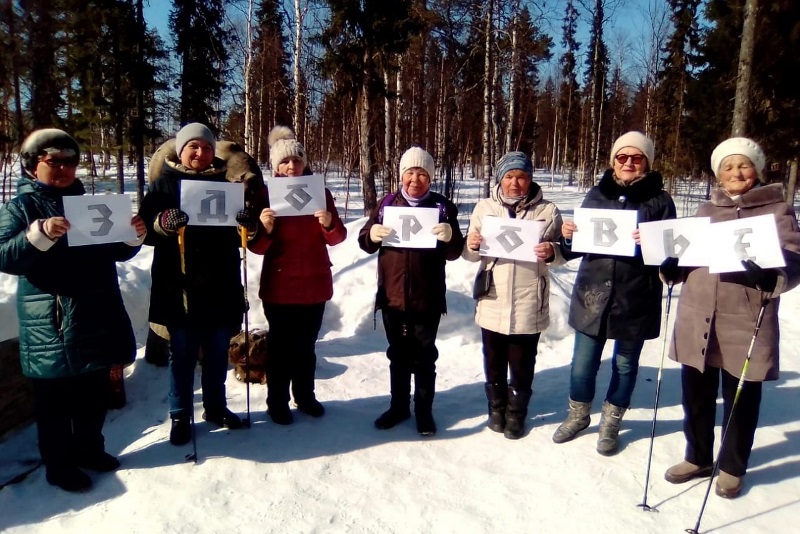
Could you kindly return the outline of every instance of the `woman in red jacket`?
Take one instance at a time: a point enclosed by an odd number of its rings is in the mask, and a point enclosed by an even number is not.
[[[249,241],[248,250],[264,255],[259,293],[269,325],[267,376],[268,393],[267,400],[268,414],[276,424],[289,425],[294,420],[288,405],[290,385],[297,409],[313,417],[324,415],[324,408],[315,397],[314,384],[316,365],[315,345],[322,321],[326,302],[333,297],[333,285],[327,246],[334,246],[345,240],[347,233],[335,207],[331,193],[326,189],[326,209],[317,211],[313,215],[276,218],[275,211],[268,207],[261,209],[255,234]],[[274,179],[304,175],[307,168],[306,152],[289,128],[277,125],[269,134],[270,156]],[[262,200],[265,207],[268,203],[265,189]]]

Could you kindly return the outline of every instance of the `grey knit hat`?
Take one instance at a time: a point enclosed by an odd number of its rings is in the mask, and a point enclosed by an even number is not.
[[[191,140],[200,139],[209,142],[213,150],[216,151],[216,140],[214,135],[208,127],[200,123],[195,122],[185,125],[176,135],[176,141],[175,146],[177,155],[180,158],[183,149]]]
[[[80,149],[76,140],[66,132],[62,130],[54,128],[47,128],[33,131],[25,140],[20,149],[20,154],[24,169],[30,172],[34,171],[39,161],[39,157],[48,154],[64,158],[74,158],[77,165],[80,154]]]
[[[532,178],[533,168],[532,161],[524,152],[518,151],[514,151],[504,154],[497,163],[495,169],[495,177],[498,184],[507,172],[514,170],[520,170],[528,174],[528,176]]]

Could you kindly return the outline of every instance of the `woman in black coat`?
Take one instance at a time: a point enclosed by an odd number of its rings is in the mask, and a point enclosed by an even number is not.
[[[629,406],[637,375],[639,357],[645,340],[658,337],[660,330],[662,285],[658,273],[658,266],[647,266],[643,262],[639,248],[633,257],[614,256],[592,253],[583,256],[573,290],[568,323],[576,330],[570,381],[569,415],[552,436],[555,443],[562,443],[571,440],[591,423],[589,415],[595,392],[596,378],[605,344],[608,339],[615,339],[612,361],[612,375],[602,408],[597,451],[604,455],[614,454],[618,448],[618,433],[622,417]],[[582,208],[636,210],[638,223],[675,218],[676,210],[672,199],[663,188],[662,175],[650,169],[654,154],[653,142],[641,132],[628,132],[616,140],[611,151],[611,168],[605,172],[599,184],[587,192]],[[571,251],[571,238],[578,229],[573,221],[566,221],[562,229],[565,258],[580,256]],[[638,229],[633,236],[638,241]]]

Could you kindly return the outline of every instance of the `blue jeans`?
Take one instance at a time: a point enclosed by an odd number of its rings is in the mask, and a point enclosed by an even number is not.
[[[203,395],[203,405],[206,411],[220,411],[226,407],[226,395],[225,384],[228,366],[228,347],[233,333],[230,328],[204,328],[193,327],[189,328],[169,328],[170,340],[170,388],[169,397],[171,418],[188,416],[193,407],[194,382],[194,369],[201,350],[203,355],[201,370],[201,383]]]
[[[592,402],[595,394],[596,378],[600,365],[603,350],[606,342],[605,338],[592,336],[576,331],[573,357],[571,367],[570,390],[570,399],[581,402]],[[639,357],[645,340],[615,340],[612,362],[612,374],[605,400],[618,407],[628,408],[635,385],[638,369]]]

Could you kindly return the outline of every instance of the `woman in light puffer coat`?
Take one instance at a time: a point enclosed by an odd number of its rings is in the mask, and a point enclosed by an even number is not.
[[[565,263],[559,248],[552,245],[561,238],[561,215],[555,204],[544,199],[540,186],[532,181],[532,162],[523,152],[509,152],[498,161],[496,172],[499,181],[490,198],[481,200],[476,206],[471,217],[467,240],[462,255],[467,261],[481,261],[481,270],[492,269],[493,279],[489,292],[477,300],[475,322],[481,327],[486,381],[485,388],[489,409],[488,427],[510,439],[519,439],[524,433],[524,423],[531,393],[538,342],[542,331],[549,326],[549,266]],[[483,219],[488,216],[545,222],[540,242],[535,248],[538,262],[529,262],[479,255]]]

